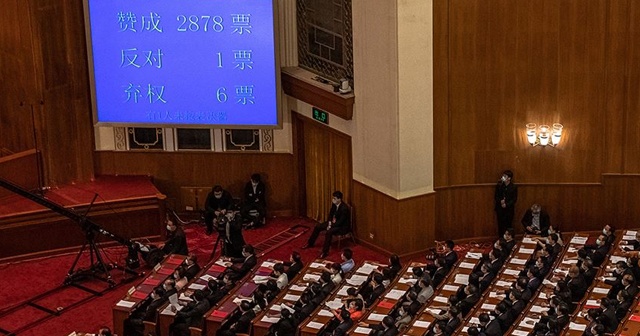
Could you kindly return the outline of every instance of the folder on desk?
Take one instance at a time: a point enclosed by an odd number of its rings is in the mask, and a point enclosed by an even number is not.
[[[632,321],[636,322],[640,322],[640,316],[635,314],[631,314],[633,315],[630,315],[629,320]]]
[[[169,275],[173,273],[174,271],[175,270],[170,268],[164,267],[163,267],[157,270],[157,272],[158,274]]]
[[[182,264],[185,259],[184,257],[169,257],[166,261],[166,263],[176,265]]]
[[[218,310],[214,310],[211,314],[210,316],[221,318],[224,318],[229,314],[226,312]]]
[[[155,286],[158,285],[161,281],[161,279],[148,278],[144,280],[142,284],[145,285]]]
[[[394,307],[394,303],[391,302],[386,300],[383,300],[378,303],[378,307],[390,309],[393,307]]]
[[[131,296],[131,297],[143,300],[148,296],[148,293],[146,293],[139,291],[135,291]]]

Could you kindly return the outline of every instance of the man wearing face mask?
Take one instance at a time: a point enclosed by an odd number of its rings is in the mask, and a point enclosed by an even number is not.
[[[241,258],[243,249],[245,242],[242,231],[242,222],[239,215],[234,210],[229,210],[219,222],[219,227],[220,231],[219,234],[223,235],[224,239],[223,252],[224,256],[234,258]]]
[[[161,249],[165,255],[174,254],[184,255],[188,255],[188,248],[187,243],[186,236],[182,228],[174,224],[171,220],[167,219],[166,223],[167,235],[168,238],[164,245]]]
[[[261,175],[256,173],[251,176],[251,180],[246,183],[244,190],[244,200],[241,213],[243,219],[249,221],[247,228],[257,227],[262,225],[266,214],[266,190],[265,185],[261,180]],[[259,214],[255,217],[250,214],[253,210]]]
[[[539,204],[533,204],[530,209],[527,210],[521,221],[522,224],[526,233],[538,235],[547,236],[550,225],[550,218],[548,214],[543,210]]]
[[[233,199],[231,195],[228,191],[222,189],[221,185],[216,185],[208,195],[205,204],[205,223],[207,227],[207,233],[208,235],[212,234],[214,225],[214,219],[216,220],[220,215],[224,215],[231,207],[233,204]]]
[[[323,223],[318,223],[315,228],[306,245],[302,247],[304,249],[313,247],[321,231],[326,231],[324,244],[320,258],[324,258],[328,255],[333,235],[348,233],[351,227],[350,218],[350,209],[348,205],[342,201],[344,195],[339,191],[335,191],[332,195],[332,205],[328,216],[329,220]]]
[[[497,215],[499,235],[501,235],[509,228],[511,228],[515,211],[515,205],[518,196],[517,187],[512,181],[513,174],[509,169],[503,172],[500,180],[497,184],[495,189],[494,198],[496,215]]]

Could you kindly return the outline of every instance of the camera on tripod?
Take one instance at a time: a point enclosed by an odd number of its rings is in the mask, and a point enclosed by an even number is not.
[[[222,213],[217,216],[219,217],[214,218],[213,224],[214,230],[215,230],[220,234],[226,234],[226,231],[227,223],[232,224],[232,223],[236,218],[236,213],[237,211],[232,210],[228,210],[226,213],[222,214]]]

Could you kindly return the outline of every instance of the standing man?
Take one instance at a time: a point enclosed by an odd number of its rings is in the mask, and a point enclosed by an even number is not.
[[[217,222],[219,216],[224,214],[232,207],[233,203],[233,199],[231,195],[228,191],[222,189],[221,185],[216,185],[208,195],[205,204],[205,221],[207,228],[207,235],[211,235],[213,231],[213,226],[214,218]]]
[[[517,186],[512,182],[513,174],[509,169],[503,172],[500,180],[496,185],[494,198],[496,215],[497,215],[499,235],[500,237],[509,227],[511,229],[515,211],[515,204],[517,200]]]
[[[243,219],[249,220],[249,224],[247,224],[247,228],[261,226],[265,217],[266,211],[266,190],[265,185],[261,180],[260,174],[253,173],[250,181],[246,183],[244,190],[244,201],[241,213]],[[259,214],[256,218],[249,213],[253,210]]]
[[[328,255],[333,235],[342,234],[349,232],[351,226],[350,219],[350,209],[348,205],[342,201],[344,195],[339,191],[335,191],[332,195],[332,203],[327,222],[319,223],[315,226],[314,230],[307,243],[302,249],[313,247],[320,232],[326,230],[325,239],[322,252],[320,258],[324,258]]]

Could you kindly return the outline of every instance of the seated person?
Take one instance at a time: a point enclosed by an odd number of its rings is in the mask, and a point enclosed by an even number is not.
[[[100,328],[96,334],[96,336],[111,336],[113,335],[111,331],[108,327],[104,326]]]
[[[448,240],[445,242],[444,249],[443,258],[444,258],[446,265],[447,268],[450,269],[454,266],[458,259],[458,255],[457,254],[454,250],[455,244],[452,240]]]
[[[506,247],[505,250],[507,254],[505,255],[509,256],[513,250],[515,246],[516,242],[514,238],[514,232],[513,228],[508,228],[503,235],[503,236],[500,240],[504,243]]]
[[[332,195],[332,203],[327,222],[317,224],[314,229],[306,245],[302,247],[304,249],[313,247],[321,231],[326,231],[322,252],[319,258],[324,258],[328,255],[333,235],[340,234],[347,234],[351,229],[350,208],[347,204],[343,202],[343,194],[339,191],[335,191]]]
[[[277,322],[270,326],[267,336],[276,336],[295,335],[297,331],[296,325],[292,313],[287,309],[281,309],[280,314],[280,318]]]
[[[187,278],[188,280],[192,280],[200,271],[200,267],[197,262],[197,257],[194,253],[190,253],[185,261],[185,274],[184,274]]]
[[[446,268],[446,263],[443,257],[435,259],[433,270],[429,269],[432,280],[432,286],[435,288],[439,286],[442,281],[446,278],[449,272],[449,268]]]
[[[299,253],[295,251],[291,253],[289,261],[285,261],[283,264],[287,267],[286,272],[288,279],[293,280],[298,274],[302,269],[304,267],[304,263],[302,262],[300,253]]]
[[[401,307],[398,309],[398,313],[395,322],[395,326],[399,329],[401,329],[408,325],[413,319],[420,310],[421,306],[412,305],[407,308]]]
[[[220,275],[228,275],[231,280],[235,281],[240,279],[250,272],[257,263],[257,259],[254,253],[254,249],[252,245],[247,244],[243,248],[242,252],[243,258],[223,258],[223,260],[227,261],[227,269]]]
[[[164,255],[175,254],[184,255],[188,255],[188,248],[187,243],[186,236],[182,228],[174,224],[171,220],[167,219],[166,223],[167,233],[167,240],[164,245],[161,249]]]
[[[498,319],[491,319],[488,313],[481,313],[479,316],[480,325],[483,335],[490,336],[502,336],[503,334],[500,324]]]
[[[241,210],[241,214],[244,221],[248,221],[246,228],[251,228],[263,225],[266,213],[266,190],[265,185],[261,180],[261,175],[256,173],[251,176],[251,180],[246,183],[244,190],[244,198]],[[257,216],[252,216],[252,211],[256,211]]]
[[[355,265],[355,261],[353,259],[353,253],[351,249],[347,248],[346,248],[342,250],[341,258],[342,262],[341,263],[341,267],[344,274],[348,273],[352,270]]]
[[[149,298],[145,299],[142,304],[136,308],[124,322],[124,334],[132,336],[143,336],[144,329],[144,325],[143,321],[148,321],[155,322],[157,317],[157,311],[164,303],[163,296],[165,292],[162,287],[158,287],[150,294]]]
[[[282,263],[276,263],[273,267],[273,271],[271,277],[275,279],[278,289],[282,290],[284,288],[288,285],[288,277],[284,269],[284,264]]]
[[[614,236],[615,229],[610,225],[605,225],[605,226],[602,231],[602,232],[605,237],[606,245],[609,246],[615,241],[615,234]]]
[[[221,185],[217,185],[213,187],[211,192],[209,193],[205,202],[205,223],[207,227],[207,234],[209,235],[213,233],[214,225],[214,219],[218,220],[217,219],[220,215],[224,215],[233,205],[233,199],[231,195],[228,191],[222,189]]]
[[[584,245],[583,249],[586,253],[587,257],[591,259],[594,267],[599,267],[605,259],[607,255],[609,250],[609,246],[606,242],[606,238],[604,234],[600,234],[595,243],[595,244]]]
[[[189,281],[185,274],[186,271],[184,266],[180,266],[175,269],[173,274],[172,276],[175,282],[175,286],[178,291],[180,291],[184,286],[188,284]]]
[[[640,231],[637,231],[635,235],[635,239],[631,240],[624,240],[620,242],[620,248],[625,251],[635,251],[640,250]],[[628,245],[628,247],[627,247],[623,245]]]
[[[250,302],[245,300],[243,300],[240,305],[240,314],[231,318],[228,322],[227,321],[219,331],[218,329],[217,335],[226,336],[234,336],[240,333],[248,333],[250,330],[252,320],[256,315]]]
[[[385,316],[380,324],[368,324],[365,322],[361,322],[357,325],[364,327],[372,329],[370,335],[389,336],[398,335],[398,330],[396,326],[395,327],[395,322],[393,318],[389,316]]]
[[[539,204],[533,204],[530,209],[527,210],[521,221],[525,231],[525,233],[545,236],[548,235],[548,231],[550,226],[550,219],[548,214],[543,210]]]
[[[190,334],[189,327],[202,327],[205,313],[209,310],[210,306],[209,302],[205,297],[203,290],[196,290],[191,297],[192,301],[187,304],[184,308],[176,313],[174,322],[171,324],[170,329],[172,335],[177,336],[189,336]]]
[[[349,311],[346,309],[341,309],[341,310],[333,312],[336,320],[337,320],[337,324],[335,327],[330,323],[325,331],[324,335],[339,336],[347,335],[348,330],[352,327],[354,322]]]

